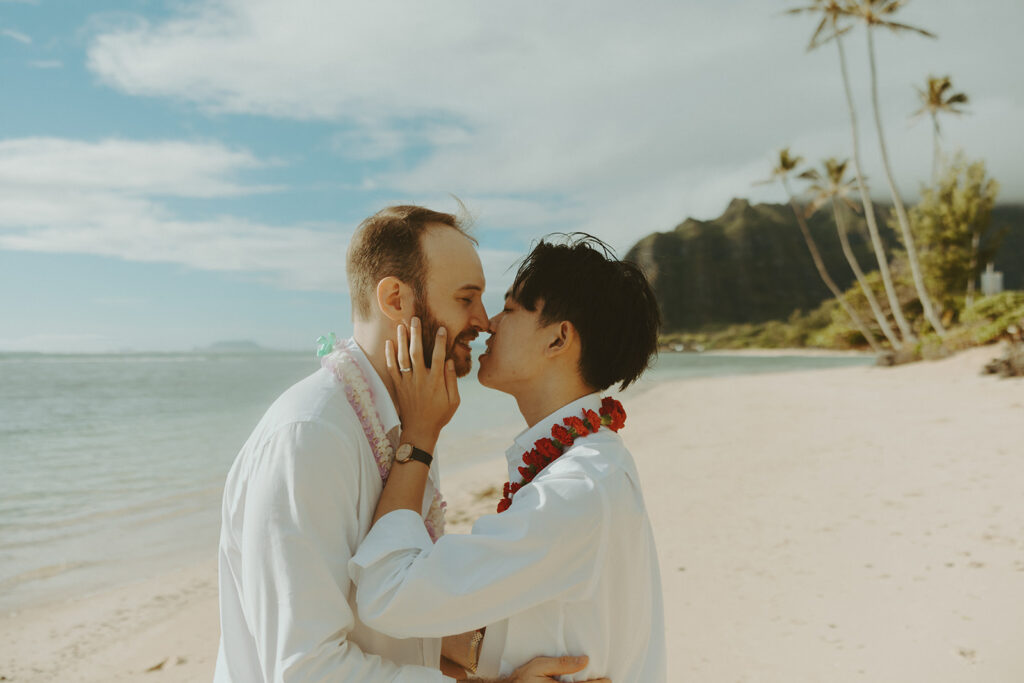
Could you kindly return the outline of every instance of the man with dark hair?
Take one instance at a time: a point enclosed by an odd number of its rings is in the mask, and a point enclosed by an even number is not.
[[[480,630],[483,644],[469,652],[456,653],[457,662],[485,676],[502,675],[556,643],[563,653],[586,651],[590,664],[577,676],[606,676],[619,683],[657,683],[667,680],[661,585],[656,550],[634,461],[617,433],[626,416],[619,402],[598,393],[617,383],[624,388],[641,376],[656,352],[660,313],[648,282],[636,265],[615,259],[604,244],[587,235],[572,235],[563,243],[540,242],[520,267],[502,312],[490,319],[487,351],[479,358],[481,384],[513,395],[528,426],[507,452],[510,478],[495,514],[479,518],[469,535],[444,536],[434,545],[425,533],[418,506],[439,432],[458,406],[458,387],[436,367],[442,360],[435,346],[433,368],[427,368],[421,327],[414,318],[409,333],[400,325],[397,346],[386,344],[387,363],[403,413],[402,440],[426,455],[423,459],[398,459],[378,504],[374,525],[349,565],[361,617],[373,627],[397,637],[429,637],[456,631]]]
[[[395,384],[386,369],[384,339],[395,339],[396,329],[416,316],[432,329],[443,327],[452,333],[431,351],[441,373],[448,369],[450,383],[472,367],[468,343],[490,324],[480,298],[486,282],[473,242],[453,216],[412,205],[387,208],[362,223],[351,241],[348,263],[354,332],[352,338],[322,347],[322,368],[286,391],[267,411],[236,458],[225,483],[219,556],[221,639],[214,681],[222,683],[341,681],[405,683],[450,680],[439,671],[442,649],[458,639],[395,639],[373,629],[357,613],[347,563],[371,525],[374,510],[397,448],[400,417],[394,403]],[[422,484],[415,506],[422,528],[436,539],[443,533],[444,509],[436,466]],[[566,659],[535,659],[516,672],[516,681],[551,681],[548,676],[580,670],[584,664]]]

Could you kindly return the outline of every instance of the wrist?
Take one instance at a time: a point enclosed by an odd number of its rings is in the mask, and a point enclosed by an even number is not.
[[[399,442],[402,444],[409,444],[432,455],[434,454],[439,434],[420,429],[412,428],[406,430],[404,428],[401,432]]]

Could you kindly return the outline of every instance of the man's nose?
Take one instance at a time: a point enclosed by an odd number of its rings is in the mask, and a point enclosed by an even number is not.
[[[485,331],[489,329],[490,323],[484,306],[482,300],[478,300],[471,311],[470,323],[477,331]]]

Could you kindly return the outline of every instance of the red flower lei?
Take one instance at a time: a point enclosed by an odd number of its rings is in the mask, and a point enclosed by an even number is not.
[[[584,410],[582,417],[571,416],[564,419],[562,424],[554,424],[551,430],[552,438],[543,438],[535,442],[534,448],[524,454],[522,458],[524,465],[517,468],[524,481],[515,483],[505,482],[503,489],[503,497],[496,506],[498,514],[509,508],[516,492],[535,478],[537,474],[571,447],[576,439],[598,431],[602,427],[607,427],[617,433],[625,423],[626,414],[620,402],[610,397],[603,397],[599,414],[591,409]]]

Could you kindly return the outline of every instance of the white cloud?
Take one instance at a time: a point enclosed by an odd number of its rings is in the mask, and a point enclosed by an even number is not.
[[[610,242],[625,244],[654,229],[667,229],[687,215],[710,216],[721,211],[732,196],[747,195],[777,148],[804,141],[807,157],[850,156],[844,105],[832,48],[803,53],[814,21],[781,16],[788,3],[739,0],[722,3],[670,0],[636,5],[610,2],[512,3],[434,3],[385,1],[367,4],[297,0],[284,9],[274,0],[220,0],[192,3],[168,21],[135,23],[99,32],[89,47],[89,66],[103,82],[130,94],[184,99],[210,111],[336,122],[343,131],[333,141],[339,152],[358,159],[402,159],[389,170],[368,175],[363,186],[422,196],[445,192],[483,198],[478,206],[531,234],[564,220],[566,229],[589,226]],[[927,174],[929,146],[925,131],[907,130],[906,118],[915,107],[913,88],[929,72],[955,65],[954,81],[979,101],[1001,95],[1018,111],[1024,102],[1024,90],[991,65],[1020,63],[1024,55],[1014,33],[1024,12],[1013,0],[1000,0],[981,14],[969,4],[932,9],[927,3],[911,3],[902,19],[937,31],[943,40],[878,35],[887,129],[903,191],[910,194]],[[1001,116],[995,129],[974,118],[970,153],[1003,170],[1004,196],[1024,198],[1024,174],[1015,160],[1016,124]],[[863,35],[857,32],[846,43],[859,104],[866,172],[881,180],[868,105]],[[532,213],[517,224],[509,206],[557,211],[559,220],[546,221]]]
[[[73,188],[83,190],[111,190],[130,195],[160,195],[186,197],[218,197],[242,195],[273,189],[236,182],[234,177],[244,172],[269,166],[246,151],[230,149],[219,143],[195,143],[176,141],[138,141],[115,139],[91,142],[58,138],[21,138],[0,141],[0,186]]]
[[[63,67],[63,62],[59,60],[35,60],[29,62],[29,66],[39,69],[57,69]]]
[[[219,145],[167,141],[147,142],[116,140],[93,143],[51,138],[27,138],[0,141],[0,249],[44,252],[97,254],[136,261],[175,263],[198,269],[254,274],[289,288],[345,291],[344,252],[348,234],[336,225],[267,225],[228,215],[187,221],[156,197],[228,197],[266,190],[262,186],[240,183],[235,176],[242,172],[267,166],[246,151],[231,150]]]
[[[7,37],[23,44],[30,44],[33,42],[31,37],[21,32],[11,29],[0,29],[0,35]]]

